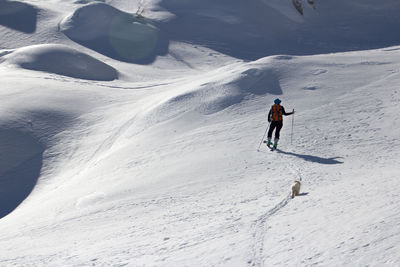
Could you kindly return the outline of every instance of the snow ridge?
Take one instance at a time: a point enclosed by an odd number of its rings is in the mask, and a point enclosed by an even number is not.
[[[292,1],[270,0],[148,0],[142,13],[143,0],[95,1],[16,1],[0,0],[0,235],[0,265],[27,266],[116,266],[298,266],[399,266],[400,223],[398,182],[400,161],[400,76],[399,1],[346,0],[316,1],[316,10],[305,4],[302,17],[292,6]],[[257,152],[261,136],[268,126],[267,115],[274,99],[279,97],[287,111],[296,110],[295,117],[284,117],[278,151],[271,152],[264,146]],[[302,181],[302,193],[292,201],[287,194],[294,179]]]
[[[17,66],[21,68],[32,70],[48,72],[80,79],[108,81],[113,80],[118,78],[118,72],[112,67],[86,54],[63,45],[55,44],[46,44],[40,45],[30,46],[18,49],[9,54],[4,57],[3,62]]]
[[[148,19],[138,17],[128,13],[123,12],[105,3],[93,3],[83,6],[75,10],[74,13],[63,19],[59,26],[60,30],[72,40],[80,44],[114,59],[133,63],[148,64],[152,63],[158,55],[165,54],[167,50],[168,43],[154,24]]]

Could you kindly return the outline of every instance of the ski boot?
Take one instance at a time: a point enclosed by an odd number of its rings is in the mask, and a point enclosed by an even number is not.
[[[269,139],[266,141],[265,142],[270,149],[272,144],[271,140],[272,139]]]
[[[275,139],[274,142],[272,149],[272,150],[276,150],[277,148],[278,143],[279,139]]]

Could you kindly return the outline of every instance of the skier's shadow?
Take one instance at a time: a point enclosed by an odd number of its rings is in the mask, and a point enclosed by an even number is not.
[[[342,161],[337,160],[342,158],[343,157],[338,157],[324,158],[316,156],[311,155],[299,154],[291,152],[287,152],[279,149],[277,149],[277,152],[287,155],[294,156],[303,159],[303,160],[317,163],[322,164],[329,164],[327,165],[336,164],[341,164],[344,162]]]

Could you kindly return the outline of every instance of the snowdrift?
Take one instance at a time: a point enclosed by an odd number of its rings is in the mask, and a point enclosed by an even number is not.
[[[31,192],[36,184],[42,165],[43,153],[44,149],[33,136],[16,129],[8,129],[0,125],[0,153],[1,158],[0,167],[0,218],[4,217],[15,209]]]
[[[36,83],[27,83],[33,88],[32,93],[19,94],[18,91],[27,84],[26,82],[13,81],[11,94],[6,94],[10,84],[2,84],[2,98],[6,100],[0,110],[0,194],[0,218],[5,217],[14,211],[24,200],[30,196],[40,181],[41,175],[56,165],[57,156],[61,151],[55,148],[64,141],[61,133],[71,128],[77,121],[83,109],[88,108],[88,102],[83,108],[82,99],[88,97],[65,95],[63,91],[63,86],[53,86],[49,88],[43,89],[43,81]],[[24,103],[21,106],[15,103]],[[56,94],[54,88],[58,89]]]
[[[36,28],[37,20],[37,16],[38,10],[34,6],[21,2],[16,1],[0,0],[0,25],[8,27],[12,29],[26,33],[31,33],[35,32]]]
[[[11,53],[7,52],[3,54],[10,53],[5,55],[3,61],[29,70],[43,71],[71,77],[89,80],[95,80],[110,81],[118,78],[118,72],[112,67],[88,55],[63,45],[51,44],[44,45],[38,45],[17,49]]]
[[[179,116],[192,111],[201,114],[210,115],[221,111],[227,108],[238,104],[255,96],[274,95],[280,95],[283,93],[280,83],[280,71],[273,67],[278,61],[271,58],[266,58],[258,61],[246,64],[238,64],[218,69],[207,74],[207,76],[179,86],[173,93],[169,93],[168,97],[159,103],[148,113],[150,117],[156,118],[160,121]]]
[[[91,0],[34,2],[40,9],[37,19],[38,31],[30,35],[0,24],[0,83],[0,247],[0,266],[42,265],[223,266],[278,266],[305,265],[339,266],[348,265],[394,266],[400,263],[397,251],[400,235],[398,179],[400,160],[400,92],[400,47],[391,47],[374,50],[306,56],[284,55],[264,56],[284,53],[301,54],[343,51],[398,44],[398,0],[388,0],[379,4],[370,0],[315,1],[316,10],[304,2],[304,18],[294,8],[291,0],[203,0],[164,0],[146,1],[145,19],[126,13],[145,1],[109,1],[105,4],[77,5]],[[296,109],[296,116],[285,118],[278,150],[271,153],[261,141],[267,126],[267,111],[277,96],[286,110]],[[302,179],[302,194],[293,200],[288,197],[291,182],[296,179]],[[59,77],[53,72],[74,78]]]
[[[161,32],[147,19],[135,17],[133,14],[123,12],[107,4],[101,3],[94,3],[78,8],[74,13],[64,19],[60,24],[60,30],[72,40],[82,45],[90,48],[100,53],[117,60],[135,63],[148,64],[154,61],[157,55],[166,54],[168,47],[168,41],[163,38]]]

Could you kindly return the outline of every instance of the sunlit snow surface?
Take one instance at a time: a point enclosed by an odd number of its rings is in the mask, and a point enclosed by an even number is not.
[[[0,218],[0,265],[31,266],[139,266],[399,266],[400,220],[398,187],[400,156],[400,91],[400,38],[398,34],[400,1],[392,0],[380,4],[375,1],[316,1],[316,10],[304,3],[304,16],[300,16],[289,1],[266,0],[252,1],[227,0],[96,1],[22,1],[0,1]],[[266,115],[275,98],[280,98],[287,111],[296,110],[295,117],[285,117],[278,150],[271,153],[262,141],[268,123]],[[288,196],[292,180],[302,180],[301,195],[293,199]],[[145,10],[141,17],[134,14],[143,3]]]

